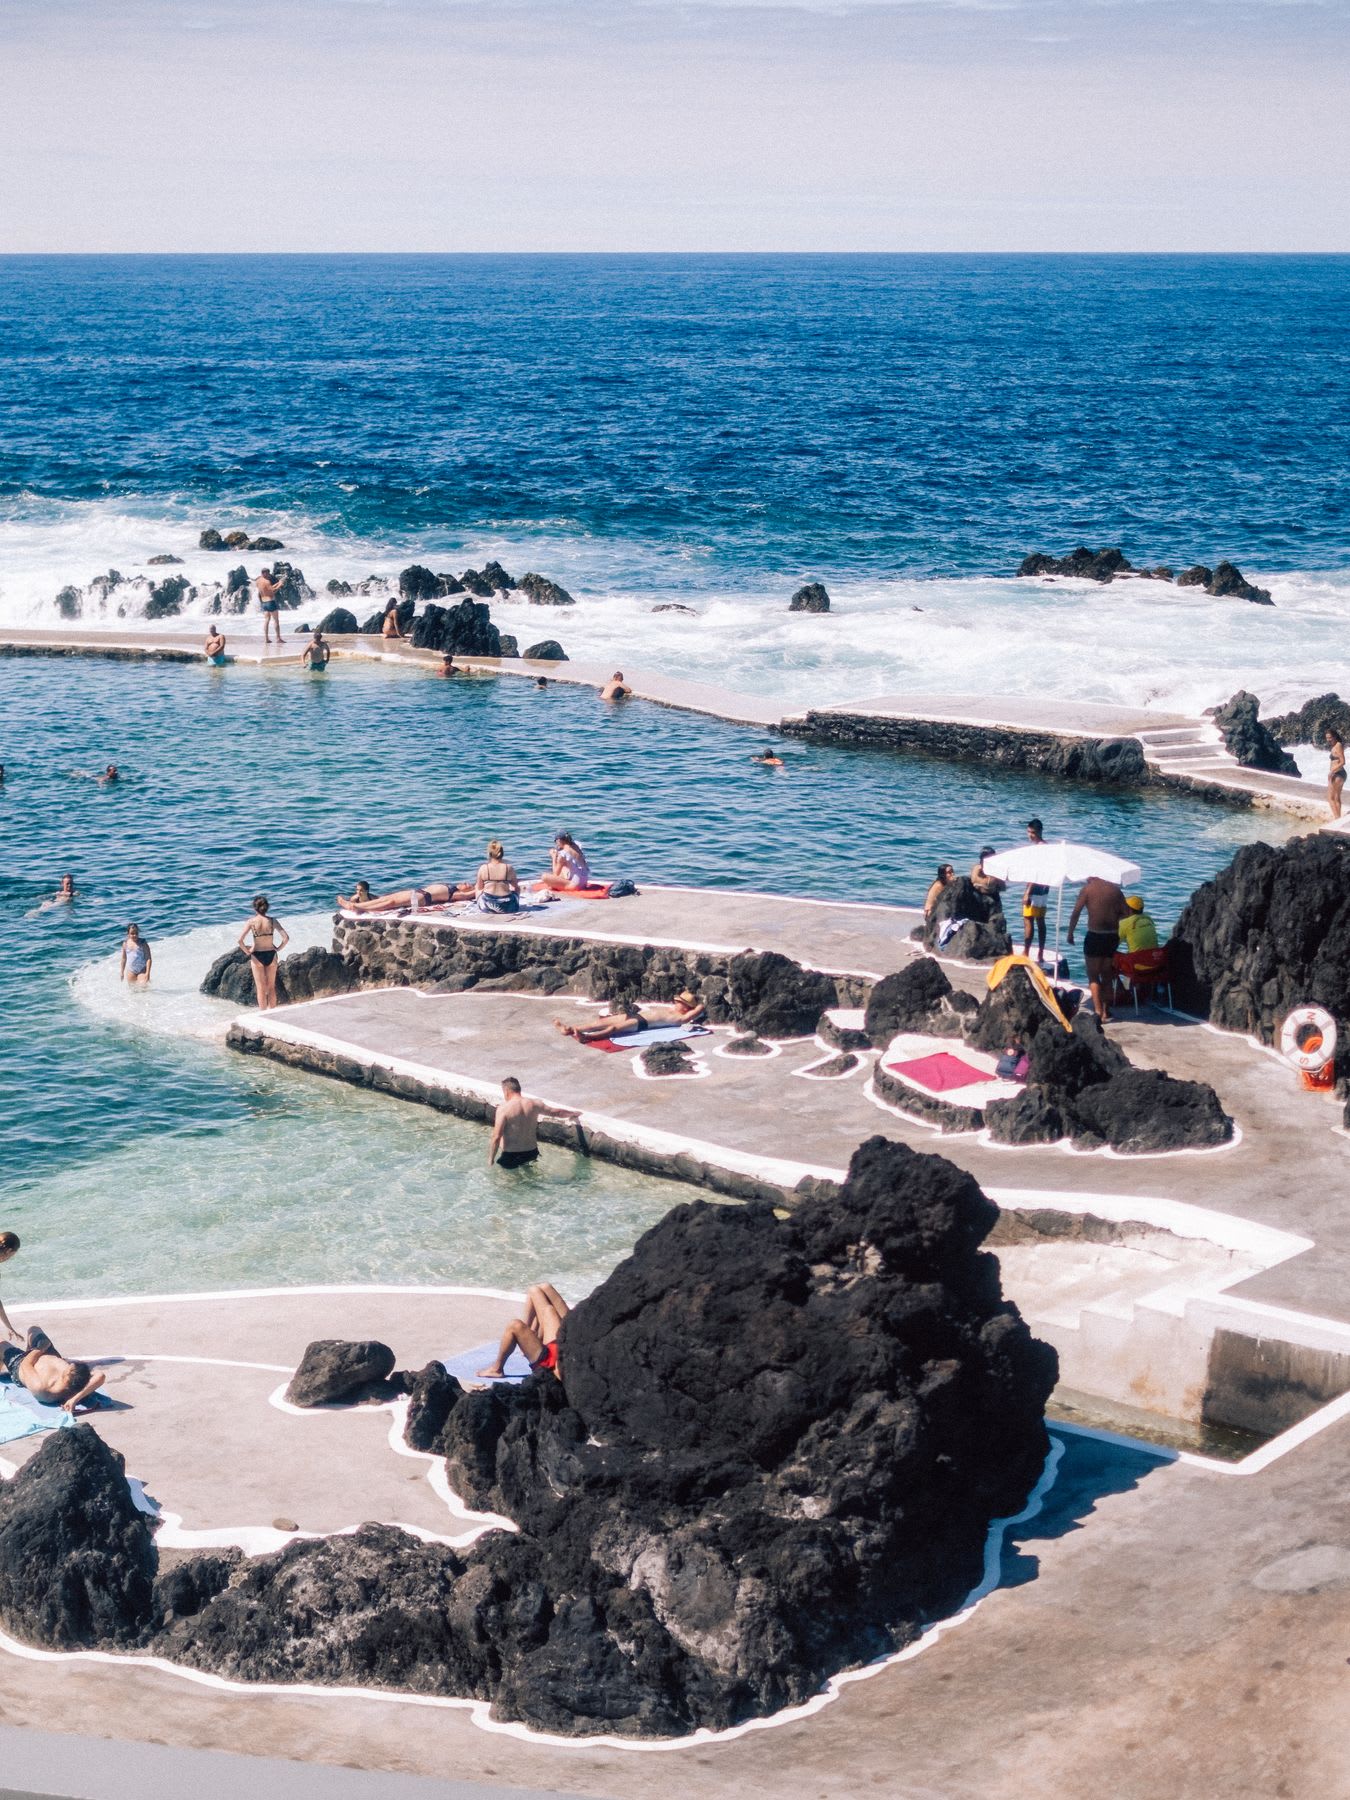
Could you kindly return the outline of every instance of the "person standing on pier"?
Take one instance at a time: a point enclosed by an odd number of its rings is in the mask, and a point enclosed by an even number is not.
[[[1330,753],[1330,764],[1328,778],[1328,800],[1332,818],[1340,818],[1342,810],[1342,798],[1346,777],[1346,760],[1345,743],[1340,733],[1329,727],[1325,733],[1325,741]]]
[[[1093,1005],[1099,1024],[1110,1023],[1110,1003],[1114,985],[1114,963],[1120,923],[1131,911],[1120,885],[1094,875],[1085,881],[1071,913],[1067,935],[1068,944],[1073,945],[1076,925],[1081,914],[1086,911],[1088,927],[1084,937],[1083,955]]]
[[[276,641],[279,646],[284,641],[280,629],[280,596],[282,584],[264,568],[255,578],[254,584],[258,593],[261,610],[264,618],[264,643],[269,642],[272,625],[276,630]]]
[[[1033,934],[1037,937],[1037,962],[1043,962],[1046,936],[1046,912],[1048,888],[1045,884],[1032,883],[1027,885],[1023,898],[1024,941],[1023,956],[1030,956]],[[1027,822],[1026,833],[1029,842],[1038,845],[1043,843],[1043,823],[1038,817]]]

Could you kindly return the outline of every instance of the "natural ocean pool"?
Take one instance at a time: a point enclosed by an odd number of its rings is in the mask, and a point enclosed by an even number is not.
[[[571,828],[606,875],[916,904],[940,859],[966,866],[982,843],[1014,844],[1034,811],[1056,835],[1110,844],[1142,863],[1150,905],[1161,923],[1244,842],[1292,829],[1276,816],[1233,812],[1170,796],[1115,795],[927,761],[789,745],[786,776],[750,765],[761,734],[648,705],[607,709],[589,692],[501,678],[445,683],[418,672],[337,665],[321,680],[295,671],[3,658],[0,662],[0,897],[0,1150],[7,1224],[26,1240],[5,1289],[14,1296],[175,1290],[310,1281],[433,1281],[512,1286],[543,1272],[580,1290],[604,1275],[640,1232],[691,1192],[555,1153],[522,1180],[488,1174],[484,1133],[425,1111],[236,1057],[202,1035],[193,989],[212,958],[234,941],[255,891],[266,890],[279,917],[322,937],[336,890],[362,875],[374,885],[471,873],[490,834],[501,834],[523,875],[543,865],[552,831]],[[148,993],[119,991],[108,963],[133,917],[157,949],[156,979]],[[69,869],[81,890],[75,907],[32,912]],[[120,763],[124,782],[106,791],[68,771]]]

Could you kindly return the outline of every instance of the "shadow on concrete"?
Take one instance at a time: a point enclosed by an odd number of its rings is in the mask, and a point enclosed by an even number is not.
[[[1052,1442],[1064,1446],[1053,1483],[1045,1496],[1040,1510],[1033,1518],[1009,1528],[1004,1541],[999,1587],[1023,1586],[1037,1577],[1040,1564],[1033,1547],[1039,1542],[1054,1540],[1080,1528],[1102,1498],[1134,1491],[1145,1478],[1175,1460],[1168,1452],[1152,1452],[1079,1432],[1058,1432],[1051,1427]]]

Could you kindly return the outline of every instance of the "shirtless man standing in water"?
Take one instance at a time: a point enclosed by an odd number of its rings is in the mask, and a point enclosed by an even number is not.
[[[564,1118],[577,1119],[581,1115],[573,1110],[543,1105],[534,1099],[524,1096],[518,1078],[508,1077],[502,1080],[503,1101],[496,1110],[489,1152],[489,1167],[495,1162],[503,1169],[513,1169],[538,1160],[538,1118],[544,1114]]]
[[[1094,876],[1085,881],[1072,911],[1066,941],[1073,945],[1075,928],[1080,915],[1086,910],[1088,926],[1082,947],[1093,1005],[1099,1022],[1104,1025],[1110,1021],[1110,1002],[1114,984],[1114,962],[1120,921],[1128,915],[1130,910],[1122,889],[1116,883]]]

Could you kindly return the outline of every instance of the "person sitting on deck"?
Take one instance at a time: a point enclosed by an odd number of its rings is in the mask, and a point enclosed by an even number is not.
[[[503,844],[494,838],[487,846],[487,859],[478,869],[475,881],[475,895],[478,911],[490,914],[512,914],[519,911],[520,899],[520,884],[515,868],[506,860]]]
[[[502,1379],[511,1350],[518,1348],[528,1361],[533,1374],[551,1373],[561,1382],[558,1342],[560,1327],[571,1309],[552,1284],[544,1282],[529,1287],[524,1315],[510,1323],[503,1334],[495,1363],[477,1373],[480,1378],[488,1380]]]
[[[62,1358],[45,1332],[35,1325],[29,1327],[25,1345],[9,1343],[0,1347],[6,1377],[22,1386],[44,1404],[60,1406],[63,1411],[72,1414],[105,1383],[103,1371],[92,1372],[86,1363]]]
[[[1126,897],[1126,904],[1129,910],[1121,919],[1118,926],[1119,939],[1124,952],[1129,953],[1157,949],[1160,945],[1155,921],[1145,912],[1143,896],[1133,894]]]
[[[559,892],[586,888],[592,883],[589,867],[583,851],[573,836],[569,832],[561,831],[556,834],[552,851],[550,871],[533,883],[536,891],[550,890]]]
[[[1003,880],[986,872],[984,867],[985,859],[996,853],[993,846],[986,845],[981,848],[977,862],[971,869],[970,878],[972,884],[980,894],[996,899],[1005,890],[1007,883]]]
[[[399,624],[398,615],[399,600],[391,598],[385,608],[380,627],[380,633],[383,640],[403,640],[404,634]]]
[[[670,1025],[691,1025],[701,1023],[707,1013],[704,1005],[691,990],[685,989],[671,1002],[642,1003],[620,1008],[585,1026],[569,1026],[559,1019],[554,1020],[555,1027],[566,1036],[583,1043],[601,1040],[646,1028]]]
[[[937,900],[946,887],[954,880],[954,865],[946,862],[938,866],[936,877],[929,887],[923,905],[923,911],[925,918],[931,917],[934,906]]]

